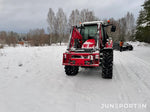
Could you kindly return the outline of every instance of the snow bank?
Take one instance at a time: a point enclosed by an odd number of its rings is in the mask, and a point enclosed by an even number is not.
[[[148,26],[149,22],[146,22],[144,23],[139,26],[144,27]]]
[[[62,44],[60,45],[60,43],[55,43],[55,44],[50,45],[53,46],[67,46],[69,44],[67,43],[61,43]]]
[[[131,41],[127,42],[132,45],[134,46],[132,47],[145,46],[150,46],[150,44],[144,42],[134,41],[136,42]]]

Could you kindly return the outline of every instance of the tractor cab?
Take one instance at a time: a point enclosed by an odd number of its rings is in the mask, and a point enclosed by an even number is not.
[[[76,26],[72,26],[72,31],[70,37],[69,46],[68,44],[68,49],[69,51],[76,50],[76,51],[78,50],[82,51],[80,50],[91,50],[96,51],[94,50],[99,49],[105,47],[105,44],[107,44],[107,39],[109,38],[105,30],[105,27],[110,26],[103,23],[105,22],[101,21],[91,21],[93,22],[88,22],[80,23],[82,24],[78,27]],[[114,30],[114,26],[113,26],[111,30]]]
[[[92,22],[86,22],[82,23],[80,27],[76,27],[74,25],[72,28],[71,37],[70,35],[70,40],[68,48],[70,50],[85,50],[89,49],[90,50],[95,50],[93,49],[98,48],[100,43],[99,43],[100,27],[102,23],[101,21],[94,21]]]

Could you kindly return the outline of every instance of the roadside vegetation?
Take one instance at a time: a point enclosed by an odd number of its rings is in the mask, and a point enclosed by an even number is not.
[[[121,41],[119,40],[128,41],[134,41],[136,40],[144,42],[150,43],[150,0],[146,0],[142,6],[140,6],[144,8],[139,12],[139,16],[136,22],[134,16],[131,12],[127,12],[127,14],[122,17],[118,19],[110,18],[102,19],[98,17],[101,15],[95,15],[95,13],[88,9],[77,10],[79,9],[72,10],[72,11],[68,18],[62,8],[59,8],[57,12],[50,8],[47,15],[47,29],[48,30],[36,28],[38,29],[32,29],[27,33],[17,33],[12,31],[8,32],[4,31],[0,31],[0,48],[3,48],[4,45],[13,46],[15,47],[16,45],[17,44],[33,46],[41,46],[50,45],[53,43],[61,43],[59,44],[68,42],[69,37],[70,29],[72,25],[78,25],[81,23],[79,22],[94,21],[101,20],[107,22],[108,19],[109,19],[112,24],[116,25],[117,28],[115,33],[111,34],[110,30],[107,30],[109,36],[111,36],[114,41]]]

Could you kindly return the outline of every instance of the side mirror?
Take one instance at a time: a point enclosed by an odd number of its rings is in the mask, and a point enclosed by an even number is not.
[[[111,28],[111,32],[115,32],[116,30],[116,26],[112,26]]]

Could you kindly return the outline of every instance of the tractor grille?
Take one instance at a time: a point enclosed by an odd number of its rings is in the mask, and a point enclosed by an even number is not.
[[[81,56],[76,55],[72,55],[72,58],[81,58]]]

